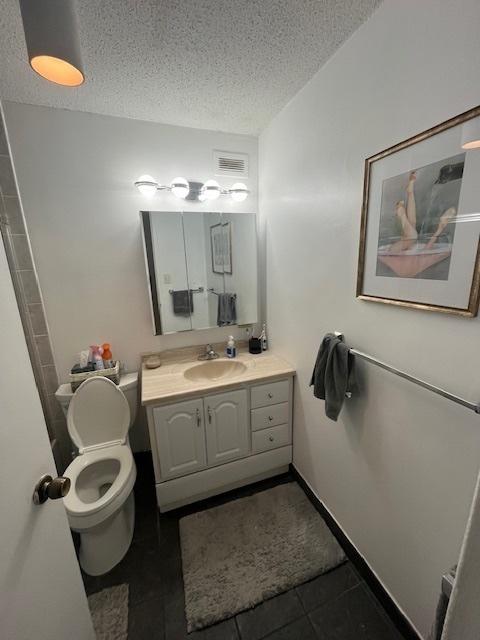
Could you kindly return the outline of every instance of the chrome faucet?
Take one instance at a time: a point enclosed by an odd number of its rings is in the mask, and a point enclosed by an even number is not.
[[[207,360],[212,360],[218,358],[219,358],[219,354],[215,352],[211,344],[207,344],[206,346],[205,353],[198,356],[198,360],[206,361]]]

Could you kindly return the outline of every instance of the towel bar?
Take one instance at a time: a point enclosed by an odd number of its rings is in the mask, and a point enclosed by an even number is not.
[[[403,371],[372,356],[350,347],[350,353],[366,361],[409,381],[449,400],[465,407],[473,411],[480,415],[480,403],[474,403],[451,393]],[[335,336],[342,340],[344,339],[344,334],[335,330]]]
[[[204,291],[204,287],[199,287],[195,289],[190,289],[188,290],[192,293],[202,292]],[[176,292],[175,291],[174,289],[169,289],[169,294],[171,294],[171,295]]]
[[[217,296],[220,294],[213,289],[215,288],[207,288],[207,292],[212,293]],[[237,294],[233,294],[233,296],[236,300],[237,297]]]

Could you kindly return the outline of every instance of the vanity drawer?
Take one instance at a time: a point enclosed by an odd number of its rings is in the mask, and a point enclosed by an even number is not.
[[[252,431],[260,430],[289,422],[289,403],[287,402],[255,409],[251,410],[251,425]]]
[[[251,392],[251,405],[252,409],[271,405],[284,402],[288,402],[289,398],[289,380],[283,380],[278,382],[274,382],[258,386],[252,387]]]
[[[263,429],[252,433],[252,453],[259,453],[271,449],[273,449],[290,444],[290,432],[288,424],[282,424],[267,429]]]

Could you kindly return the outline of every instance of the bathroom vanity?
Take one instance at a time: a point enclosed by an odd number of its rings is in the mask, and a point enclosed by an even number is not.
[[[146,407],[155,473],[157,502],[162,512],[286,471],[292,459],[292,432],[293,378],[295,372],[291,365],[269,351],[258,355],[253,355],[241,350],[237,358],[231,360],[224,358],[203,362],[198,362],[198,356],[204,348],[195,347],[168,351],[161,353],[162,367],[150,371],[142,364],[142,404]]]

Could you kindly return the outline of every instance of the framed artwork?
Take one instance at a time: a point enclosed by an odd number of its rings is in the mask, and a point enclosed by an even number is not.
[[[231,223],[229,222],[222,224],[224,232],[223,234],[224,240],[224,273],[231,275],[232,273],[232,246],[231,238],[232,240]]]
[[[231,222],[220,223],[210,227],[211,248],[212,260],[212,270],[214,273],[221,274],[225,273],[232,274],[231,230]]]
[[[462,133],[464,124],[480,118],[479,106],[379,153],[365,160],[364,188],[357,283],[357,297],[366,300],[467,316],[477,316],[479,301],[480,269],[479,246],[480,222],[480,148],[462,149]]]

